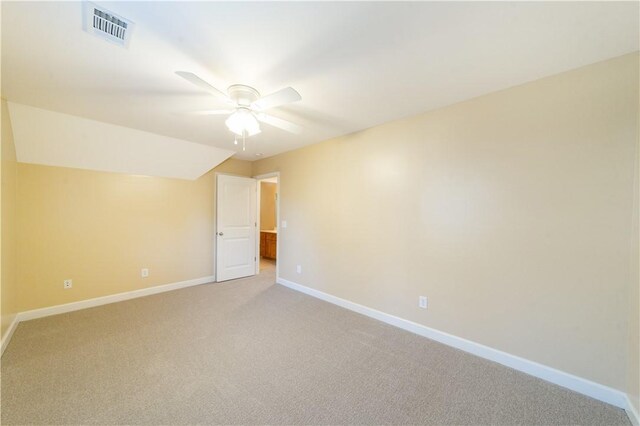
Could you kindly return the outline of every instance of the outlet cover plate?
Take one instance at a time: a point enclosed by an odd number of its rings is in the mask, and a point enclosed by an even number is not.
[[[419,307],[425,309],[427,308],[428,304],[428,300],[426,296],[419,296]]]

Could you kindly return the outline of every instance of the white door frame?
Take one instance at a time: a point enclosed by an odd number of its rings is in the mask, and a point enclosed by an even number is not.
[[[276,278],[279,277],[280,251],[281,230],[280,221],[280,201],[281,197],[280,192],[280,172],[271,172],[252,177],[258,181],[257,190],[257,200],[256,204],[257,208],[256,247],[256,273],[259,274],[260,270],[260,238],[261,236],[260,231],[261,195],[261,186],[260,181],[264,179],[275,177],[277,178],[276,189],[276,227],[277,231],[276,244]]]
[[[218,201],[218,176],[223,175],[228,176],[248,178],[249,176],[230,173],[218,172],[214,172],[215,177],[214,182],[215,196],[213,201],[214,221],[213,225],[214,231],[213,236],[214,242],[213,260],[212,258],[214,273],[214,281],[218,283],[219,273],[217,266],[218,244]],[[259,202],[256,205],[256,225],[255,229],[259,231]],[[260,186],[256,182],[257,189],[256,191],[258,195],[257,201],[259,201],[259,192]],[[259,252],[256,257],[257,263],[255,264],[259,265]],[[254,270],[254,275],[258,275],[258,271],[257,266]],[[258,232],[255,237],[259,239],[260,236]],[[259,246],[259,240],[258,241]]]

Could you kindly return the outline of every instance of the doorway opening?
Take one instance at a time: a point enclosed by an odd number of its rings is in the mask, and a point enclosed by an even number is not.
[[[277,276],[279,236],[279,173],[272,173],[272,174],[257,176],[257,211],[259,236],[257,239],[257,255],[256,270],[260,274]]]

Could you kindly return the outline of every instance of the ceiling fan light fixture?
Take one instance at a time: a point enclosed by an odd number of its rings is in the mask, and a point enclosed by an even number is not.
[[[229,116],[225,122],[226,125],[230,131],[240,136],[246,135],[248,136],[252,136],[261,132],[259,124],[256,118],[251,111],[245,108],[238,108],[238,110]]]
[[[240,84],[235,84],[228,87],[227,94],[217,89],[193,73],[185,71],[176,71],[176,74],[198,87],[234,106],[234,110],[211,110],[195,112],[202,115],[222,115],[231,114],[225,122],[229,130],[236,135],[244,138],[255,135],[261,132],[260,123],[296,134],[302,132],[302,127],[283,119],[265,114],[264,110],[274,108],[301,100],[301,96],[295,89],[288,87],[262,97],[258,91],[252,87]]]

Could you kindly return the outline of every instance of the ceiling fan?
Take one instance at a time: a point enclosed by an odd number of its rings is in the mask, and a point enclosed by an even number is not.
[[[202,89],[232,105],[231,109],[197,111],[193,113],[203,115],[229,115],[225,122],[230,131],[240,136],[252,136],[261,132],[259,122],[264,123],[291,133],[300,133],[303,129],[295,123],[266,114],[262,111],[302,100],[300,94],[291,87],[284,88],[269,95],[261,97],[258,91],[250,86],[235,84],[228,87],[226,94],[211,85],[193,73],[184,71],[177,71],[176,74]]]

